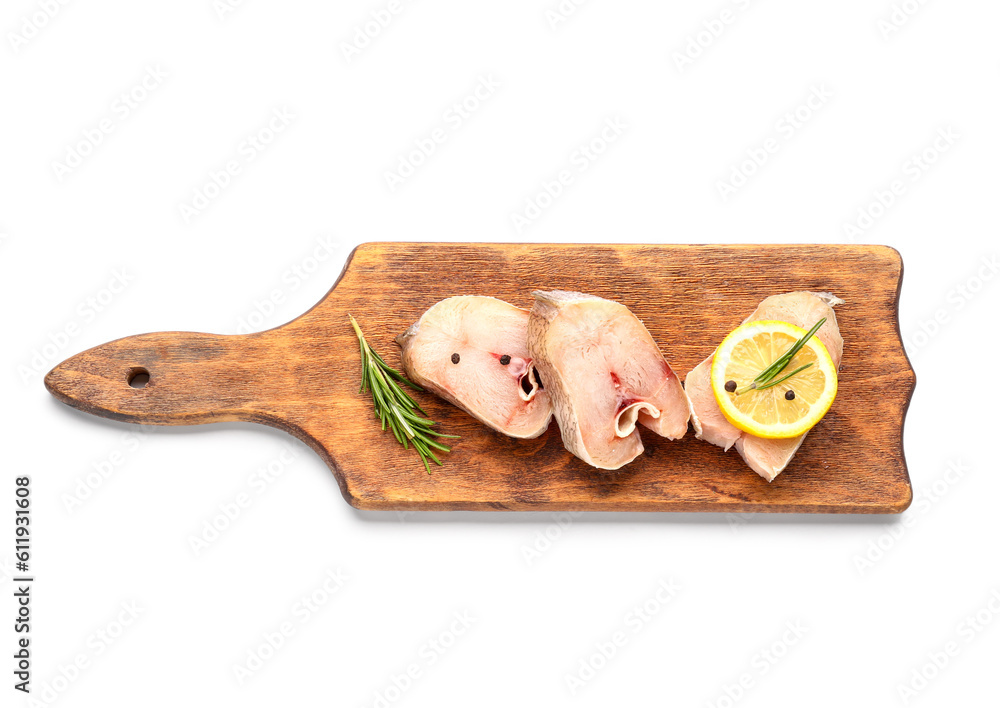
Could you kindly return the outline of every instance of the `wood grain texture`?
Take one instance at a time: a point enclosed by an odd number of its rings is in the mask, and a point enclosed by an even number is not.
[[[129,422],[177,425],[242,420],[284,429],[308,443],[331,467],[348,502],[365,509],[421,509],[899,513],[911,503],[912,492],[902,449],[902,425],[916,379],[900,343],[897,310],[903,263],[895,249],[879,246],[550,245],[522,244],[369,243],[355,248],[337,284],[317,306],[282,327],[249,335],[217,335],[175,332],[144,334],[104,344],[68,359],[47,374],[45,385],[59,400],[90,413]],[[643,320],[681,380],[766,296],[794,290],[830,291],[847,302],[836,310],[845,345],[837,399],[827,415],[812,431],[788,469],[770,485],[750,470],[737,455],[694,438],[693,430],[681,441],[667,441],[642,428],[645,454],[615,474],[592,469],[564,450],[555,423],[537,440],[515,440],[496,433],[453,406],[427,393],[418,398],[443,432],[462,435],[443,465],[427,475],[414,452],[402,449],[389,433],[381,434],[368,396],[358,394],[360,353],[346,313],[356,316],[371,344],[394,366],[400,361],[394,338],[435,302],[451,295],[484,294],[530,309],[532,289],[579,290],[624,303]],[[126,382],[130,371],[139,366],[151,372],[148,387],[134,390]]]

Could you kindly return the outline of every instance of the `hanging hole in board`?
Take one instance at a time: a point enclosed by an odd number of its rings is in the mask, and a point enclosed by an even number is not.
[[[129,371],[127,378],[127,382],[130,387],[138,389],[146,388],[150,381],[150,375],[147,369],[141,368],[134,368]]]

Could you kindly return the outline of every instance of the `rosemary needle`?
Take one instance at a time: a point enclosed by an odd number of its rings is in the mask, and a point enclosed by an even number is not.
[[[431,429],[436,423],[426,418],[426,414],[416,401],[399,384],[405,385],[417,391],[424,391],[410,381],[398,371],[389,366],[376,351],[369,346],[355,318],[349,314],[350,321],[359,339],[362,369],[360,393],[371,392],[375,411],[381,422],[383,432],[388,427],[399,442],[407,449],[411,443],[423,462],[426,470],[430,474],[428,459],[432,460],[438,465],[443,464],[433,451],[451,452],[449,448],[434,438],[459,438],[454,435],[444,435]]]
[[[762,384],[758,383],[755,388],[755,390],[761,390],[775,386],[791,378],[798,373],[808,368],[814,364],[811,362],[799,367],[788,374],[779,379],[773,380]]]

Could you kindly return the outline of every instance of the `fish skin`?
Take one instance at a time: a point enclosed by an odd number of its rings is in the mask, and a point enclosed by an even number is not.
[[[713,352],[685,377],[685,389],[692,402],[693,410],[692,420],[696,437],[728,450],[733,445],[749,467],[770,483],[789,465],[807,434],[787,439],[767,439],[754,436],[737,428],[725,418],[718,406],[711,387],[710,373],[714,356]],[[828,319],[816,334],[828,350],[835,366],[839,371],[844,345],[833,307],[845,302],[828,292],[798,291],[766,297],[743,322],[774,320],[788,322],[807,330],[823,317]]]
[[[536,301],[529,318],[527,347],[551,396],[565,448],[585,462],[600,469],[615,470],[634,460],[644,449],[636,424],[640,424],[665,437],[676,440],[685,434],[692,407],[678,379],[642,322],[622,304],[591,295],[565,291],[534,291]]]
[[[437,302],[396,339],[402,350],[403,367],[410,380],[455,405],[495,430],[508,436],[525,439],[538,437],[547,429],[553,413],[550,395],[538,386],[533,377],[533,364],[526,348],[528,312],[496,298],[480,296],[457,296]],[[521,379],[526,376],[530,385],[529,393],[521,388]],[[499,362],[504,353],[512,358],[506,366]],[[452,364],[452,353],[459,353],[459,364]]]

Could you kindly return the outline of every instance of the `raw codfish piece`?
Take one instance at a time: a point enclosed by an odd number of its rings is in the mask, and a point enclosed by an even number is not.
[[[641,424],[666,438],[677,439],[685,434],[691,411],[690,403],[678,379],[642,322],[622,304],[582,293],[559,291],[534,291],[536,301],[530,315],[528,330],[528,350],[552,399],[565,448],[588,464],[602,469],[615,470],[635,459],[644,449],[636,424]]]
[[[714,353],[707,358],[688,374],[685,380],[685,389],[693,405],[692,420],[697,437],[727,450],[734,445],[745,462],[757,473],[769,482],[785,469],[803,442],[805,434],[794,438],[778,439],[761,438],[745,432],[732,425],[719,408],[712,390],[710,377]],[[823,317],[828,318],[816,335],[827,349],[835,365],[839,369],[843,351],[843,340],[840,334],[833,306],[843,304],[842,300],[829,293],[817,293],[801,291],[767,297],[745,321],[776,320],[790,323],[808,330]]]
[[[540,384],[526,346],[528,312],[496,298],[476,296],[461,296],[444,299],[429,309],[395,341],[402,347],[402,360],[406,374],[413,382],[447,400],[497,431],[516,438],[534,438],[546,431],[553,412],[550,397]]]

